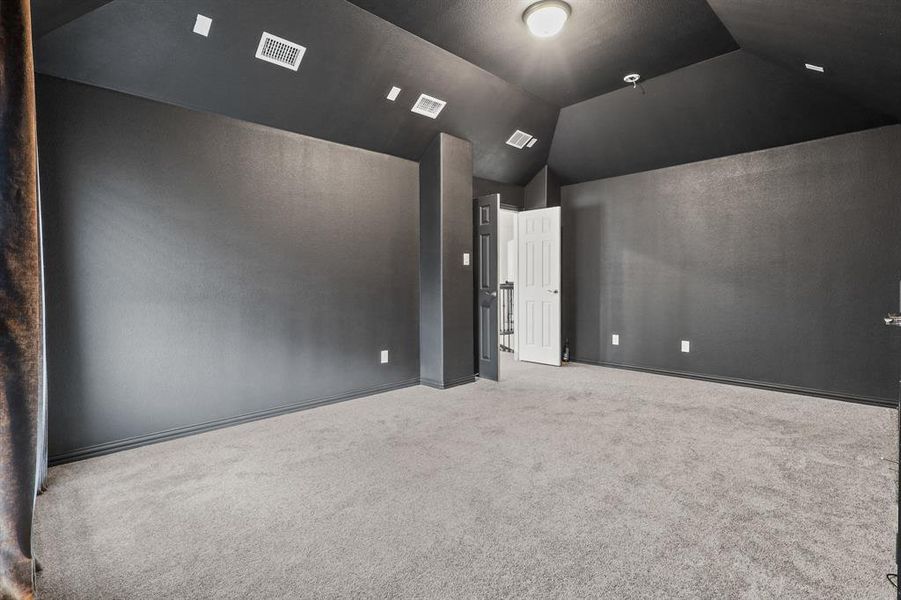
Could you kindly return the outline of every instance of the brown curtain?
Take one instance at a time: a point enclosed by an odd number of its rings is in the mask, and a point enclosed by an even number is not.
[[[0,0],[0,597],[4,600],[33,599],[34,564],[31,546],[32,522],[38,465],[38,424],[43,367],[41,342],[42,320],[36,161],[36,136],[33,69],[29,0]]]

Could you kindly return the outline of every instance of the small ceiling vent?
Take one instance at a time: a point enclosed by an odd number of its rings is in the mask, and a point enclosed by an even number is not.
[[[429,96],[422,93],[410,111],[433,119],[437,118],[447,103],[445,101]]]
[[[506,143],[518,149],[522,149],[532,138],[530,134],[523,132],[517,129],[509,138]]]
[[[265,32],[262,35],[256,54],[256,58],[296,71],[297,71],[306,50],[306,48],[297,44]]]

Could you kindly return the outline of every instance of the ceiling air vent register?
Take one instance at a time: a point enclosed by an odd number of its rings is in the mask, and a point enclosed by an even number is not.
[[[510,145],[518,149],[522,149],[532,139],[532,135],[519,130],[516,130],[510,137],[507,141],[506,144]]]
[[[437,117],[446,105],[446,101],[435,98],[425,94],[421,94],[412,108],[411,111],[418,114],[426,116],[433,119],[437,118]]]
[[[297,44],[266,32],[263,32],[256,54],[256,58],[296,71],[297,71],[306,50],[306,48]]]

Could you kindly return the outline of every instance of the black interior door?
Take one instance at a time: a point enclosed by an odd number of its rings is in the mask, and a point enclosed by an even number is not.
[[[497,257],[499,194],[492,194],[474,199],[475,253],[475,299],[476,313],[474,322],[477,329],[475,337],[476,343],[476,366],[480,377],[497,381],[499,376],[498,339],[498,255]]]

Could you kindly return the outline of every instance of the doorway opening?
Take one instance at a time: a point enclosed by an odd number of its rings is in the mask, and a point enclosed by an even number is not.
[[[474,371],[481,378],[499,380],[505,362],[509,367],[520,361],[557,366],[561,365],[560,272],[560,207],[522,211],[503,205],[501,194],[491,194],[474,199],[474,348]]]

